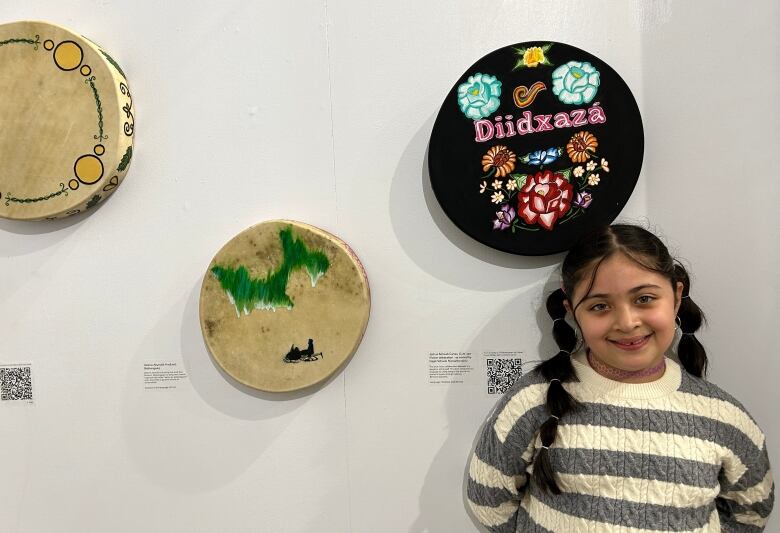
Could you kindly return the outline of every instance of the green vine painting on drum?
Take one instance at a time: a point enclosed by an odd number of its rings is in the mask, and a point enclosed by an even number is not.
[[[293,232],[292,227],[287,227],[279,231],[283,260],[278,268],[259,278],[252,277],[245,266],[240,265],[236,268],[216,265],[210,270],[219,282],[240,317],[242,311],[246,315],[255,309],[275,310],[280,307],[290,309],[294,308],[294,303],[287,293],[287,287],[291,273],[304,268],[309,276],[313,288],[317,282],[327,271],[330,266],[328,258],[322,251],[309,249]]]

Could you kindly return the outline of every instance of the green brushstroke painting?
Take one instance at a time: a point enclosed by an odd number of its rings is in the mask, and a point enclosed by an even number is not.
[[[215,265],[211,270],[240,316],[242,312],[247,315],[254,309],[274,309],[281,307],[292,309],[294,303],[286,292],[290,274],[303,268],[308,273],[313,287],[329,268],[330,264],[325,254],[318,250],[309,250],[303,242],[294,236],[292,227],[288,226],[279,232],[283,255],[283,260],[278,269],[261,278],[253,278],[246,267],[242,265],[237,268],[233,268]]]
[[[132,146],[128,146],[128,147],[119,164],[116,170],[120,172],[125,169],[130,162],[132,155]]]

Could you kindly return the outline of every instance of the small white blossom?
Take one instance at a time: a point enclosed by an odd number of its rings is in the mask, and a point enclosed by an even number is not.
[[[575,177],[579,177],[578,178],[582,176],[584,172],[584,168],[582,166],[578,166],[574,168],[573,172],[572,172]]]
[[[602,158],[601,163],[601,167],[605,172],[609,172],[608,162],[607,160]]]
[[[596,162],[591,160],[587,163],[586,168],[589,171],[593,171],[596,167],[597,166]]]
[[[494,181],[492,184],[492,188],[496,190],[501,189],[503,182],[500,180],[494,180]]]
[[[501,203],[504,199],[504,195],[502,192],[498,191],[496,193],[495,191],[491,197],[491,201],[496,204],[497,204]]]
[[[506,189],[509,191],[515,190],[517,187],[516,181],[513,179],[511,179],[507,181],[506,185]]]
[[[595,173],[597,174],[593,174],[588,177],[588,184],[592,186],[598,185],[600,181],[599,174]]]
[[[485,192],[487,186],[487,182],[485,181],[483,181],[480,185],[480,191],[479,189],[480,194],[484,193],[484,190]]]

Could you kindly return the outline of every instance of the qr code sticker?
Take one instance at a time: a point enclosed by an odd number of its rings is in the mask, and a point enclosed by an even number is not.
[[[522,359],[518,358],[487,358],[487,386],[488,394],[504,394],[522,375]]]
[[[11,366],[0,366],[0,401],[24,401],[29,403],[33,401],[32,370],[30,365],[15,365]]]

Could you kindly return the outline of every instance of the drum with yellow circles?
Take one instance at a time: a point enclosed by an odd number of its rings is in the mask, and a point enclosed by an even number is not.
[[[125,74],[115,60],[97,44],[64,28],[49,23],[24,21],[0,25],[0,162],[0,217],[23,220],[55,219],[87,211],[106,199],[123,181],[133,154],[134,114],[133,102]]]

